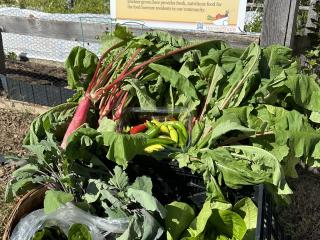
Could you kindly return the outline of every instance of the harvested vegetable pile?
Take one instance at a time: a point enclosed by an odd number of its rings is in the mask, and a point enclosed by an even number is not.
[[[220,41],[191,43],[162,32],[150,32],[136,38],[124,28],[118,26],[112,35],[106,37],[102,56],[99,60],[94,54],[81,47],[73,49],[66,63],[69,85],[78,91],[69,102],[54,108],[34,120],[24,141],[28,149],[34,153],[28,160],[28,164],[13,173],[13,178],[7,189],[8,200],[37,185],[46,185],[49,189],[46,194],[44,212],[51,215],[64,204],[70,202],[92,214],[104,218],[125,220],[127,225],[112,232],[114,238],[121,239],[215,239],[255,239],[257,208],[249,194],[239,199],[232,198],[233,194],[254,185],[263,183],[278,204],[286,204],[292,191],[286,181],[286,177],[298,177],[295,167],[300,160],[309,166],[319,167],[320,143],[319,125],[320,121],[320,87],[313,76],[300,74],[297,63],[292,58],[290,49],[276,45],[262,49],[254,43],[246,49],[235,49]],[[177,198],[168,203],[162,200],[161,194],[166,195],[165,189],[153,191],[153,175],[133,176],[128,174],[136,158],[147,160],[150,156],[164,162],[169,160],[203,179],[205,195],[200,207],[182,198],[176,193]],[[142,120],[134,125],[122,124],[127,112],[137,107],[143,112],[157,112],[158,108],[166,109],[167,115],[163,120],[157,116]],[[87,234],[96,232],[94,228],[84,222],[81,226],[71,226],[65,234],[76,228]],[[45,234],[49,230],[39,230],[38,235]],[[161,169],[153,169],[155,174]]]

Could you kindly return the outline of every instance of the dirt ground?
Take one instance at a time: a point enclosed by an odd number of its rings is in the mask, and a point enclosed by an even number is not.
[[[316,175],[305,170],[298,169],[299,174],[299,178],[295,179],[288,179],[289,184],[292,189],[294,193],[292,199],[292,203],[287,207],[283,209],[280,214],[280,222],[284,229],[286,234],[292,238],[289,239],[296,240],[319,240],[320,238],[320,175]]]
[[[287,207],[282,209],[280,216],[281,225],[283,225],[285,232],[291,237],[288,239],[297,240],[320,240],[320,196],[319,192],[320,186],[320,176],[301,169],[299,171],[300,177],[297,179],[289,179],[288,181],[294,192],[292,199],[292,204]],[[25,154],[25,150],[23,150],[22,145],[23,136],[32,120],[35,116],[26,112],[18,112],[6,110],[0,108],[0,154],[13,154],[21,156]],[[12,203],[4,203],[4,192],[6,183],[10,175],[11,169],[0,164],[0,237],[2,234],[5,220],[10,212],[13,205]]]
[[[23,156],[26,152],[22,147],[22,141],[25,134],[31,122],[35,117],[33,114],[26,112],[17,112],[4,109],[0,108],[0,155],[8,155]],[[0,239],[3,233],[3,228],[6,221],[6,218],[10,212],[14,204],[15,203],[5,203],[4,200],[5,187],[10,175],[12,171],[10,167],[2,165],[0,161]]]
[[[66,71],[63,66],[51,65],[30,61],[22,61],[12,60],[6,59],[6,65],[7,77],[12,79],[26,81],[30,83],[43,84],[48,84],[63,87],[67,85],[66,78],[67,80],[67,75]]]

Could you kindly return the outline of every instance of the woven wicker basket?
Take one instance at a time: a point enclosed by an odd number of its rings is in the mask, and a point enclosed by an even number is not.
[[[14,228],[17,224],[21,218],[22,218],[31,212],[35,210],[39,209],[43,207],[43,204],[45,193],[47,189],[44,187],[32,190],[22,197],[17,203],[12,211],[10,215],[4,231],[3,240],[9,240],[12,232]]]

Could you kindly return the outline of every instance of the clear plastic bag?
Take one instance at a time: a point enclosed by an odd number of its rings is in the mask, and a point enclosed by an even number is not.
[[[12,234],[9,240],[30,240],[37,231],[41,229],[45,226],[56,226],[60,227],[63,232],[67,235],[70,227],[75,223],[79,223],[87,225],[90,230],[93,240],[104,240],[106,236],[110,235],[112,233],[123,233],[127,229],[129,222],[129,218],[113,219],[107,219],[94,216],[76,207],[72,204],[68,204],[58,209],[58,210],[53,213],[48,215],[45,214],[43,209],[37,210],[29,214],[25,217],[20,220],[20,221],[14,229]]]

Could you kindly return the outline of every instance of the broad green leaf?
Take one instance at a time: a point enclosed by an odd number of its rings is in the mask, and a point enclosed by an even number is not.
[[[213,129],[210,137],[209,146],[211,146],[214,142],[216,140],[220,137],[229,132],[234,131],[238,131],[250,134],[252,134],[256,131],[253,129],[249,128],[245,126],[241,122],[241,120],[237,114],[229,113],[231,114],[228,114],[224,115],[220,118],[213,124],[212,129]]]
[[[156,101],[148,95],[145,86],[138,81],[131,79],[130,79],[126,81],[128,81],[134,89],[137,97],[139,101],[140,106],[142,110],[155,110],[156,108]]]
[[[170,82],[170,84],[174,87],[178,89],[178,90],[181,94],[185,94],[186,96],[194,99],[198,99],[196,91],[194,87],[190,81],[182,75],[171,68],[162,65],[156,64],[153,63],[148,66],[153,70],[157,72],[163,77],[165,81]]]
[[[25,193],[29,190],[33,189],[34,188],[36,184],[34,184],[34,178],[30,177],[26,177],[28,178],[23,178],[18,180],[14,179],[9,182],[6,187],[5,196],[6,203],[14,200],[14,197],[18,196],[21,194]]]
[[[77,89],[81,88],[86,89],[88,84],[92,77],[95,71],[97,65],[98,59],[98,57],[92,52],[82,47],[78,46],[72,49],[68,57],[65,62],[65,66],[67,73],[67,78],[69,87],[73,89]],[[82,74],[86,74],[87,76],[86,80],[82,82],[81,78]]]
[[[44,202],[44,210],[45,214],[49,214],[56,211],[59,208],[65,204],[74,200],[74,198],[72,194],[63,192],[61,191],[47,190],[49,191],[46,191]]]
[[[57,226],[53,226],[49,227],[45,227],[42,229],[37,231],[32,238],[32,240],[57,240],[57,239],[61,240],[65,240],[69,239],[67,237],[61,229]]]
[[[89,229],[86,225],[77,223],[74,223],[70,228],[68,234],[68,240],[91,240],[93,239]]]
[[[72,118],[78,104],[76,103],[65,103],[52,108],[48,111],[34,119],[25,138],[23,143],[26,145],[31,145],[36,144],[45,139],[47,136],[46,132],[53,133],[57,140],[62,140],[63,137],[68,125]],[[49,121],[49,126],[44,126],[48,124]]]
[[[114,186],[118,189],[122,191],[125,190],[128,185],[129,179],[128,181],[128,177],[124,171],[118,166],[117,165],[114,169],[114,175],[109,180],[109,184]]]
[[[312,112],[309,119],[313,122],[316,123],[320,123],[320,112]]]
[[[271,173],[267,173],[262,171],[254,171],[251,169],[247,159],[243,158],[238,159],[232,156],[232,154],[226,149],[220,147],[216,149],[203,151],[203,155],[202,158],[208,158],[215,163],[217,167],[222,174],[225,184],[230,187],[236,189],[241,187],[244,185],[253,185],[265,182],[271,177]]]
[[[192,222],[190,226],[185,232],[183,235],[183,239],[191,239],[189,240],[196,239],[201,239],[202,233],[204,233],[205,230],[208,222],[212,214],[212,211],[209,200],[206,202],[205,202],[199,214]],[[187,238],[190,237],[192,238]]]
[[[129,186],[131,188],[144,191],[150,194],[152,194],[152,186],[153,188],[152,182],[150,178],[145,176],[141,176],[143,177],[137,177],[133,184]]]
[[[143,218],[143,226],[142,224],[143,233],[141,239],[147,240],[148,239],[154,239],[156,240],[161,238],[161,236],[163,236],[164,231],[162,227],[159,223],[149,212],[144,209],[140,212],[142,212]]]
[[[97,131],[101,133],[106,132],[115,132],[117,126],[116,122],[112,120],[107,118],[108,117],[104,117],[99,123],[99,127],[98,127]]]
[[[191,144],[193,146],[196,144],[201,137],[204,129],[204,123],[200,121],[196,121],[196,122],[192,129],[191,140],[192,141]]]
[[[192,207],[185,203],[181,202],[173,202],[165,206],[167,211],[167,215],[165,219],[165,225],[167,232],[167,239],[170,240],[178,240],[180,236],[189,226],[192,221],[195,217],[195,213]]]
[[[16,178],[23,178],[30,177],[34,174],[38,172],[39,170],[38,166],[31,164],[27,164],[19,168],[12,173],[12,176]]]
[[[252,89],[256,89],[259,84],[258,80],[259,72],[259,61],[261,56],[261,50],[258,45],[253,43],[247,48],[240,58],[244,63],[241,80],[235,82],[226,94],[224,99],[220,106],[220,109],[224,109],[230,106],[239,106],[242,102],[248,95]]]
[[[273,79],[280,74],[283,70],[285,68],[289,67],[292,62],[292,49],[285,47],[281,45],[272,45],[262,50],[262,56],[260,69],[263,77]]]
[[[316,79],[314,76],[310,76],[299,74],[290,74],[292,75],[288,75],[288,80],[286,81],[286,85],[290,90],[296,104],[304,108],[314,112],[320,112],[320,104],[319,100],[320,96],[320,87],[318,83],[317,84]]]
[[[211,177],[209,181],[207,183],[207,193],[208,199],[221,202],[225,202],[225,198],[221,189],[214,177]]]
[[[142,228],[143,222],[143,218],[135,213],[131,218],[128,227],[122,235],[115,239],[118,240],[132,240],[141,239],[143,232]]]
[[[247,231],[244,239],[247,240],[254,240],[255,238],[255,233],[257,225],[258,209],[257,207],[250,198],[247,197],[242,199],[236,203],[233,209],[233,211],[239,214],[243,219],[246,225]]]
[[[107,159],[111,160],[124,167],[127,167],[129,161],[133,159],[137,154],[143,154],[147,139],[145,135],[141,134],[130,135],[113,132],[104,132],[102,136],[103,136],[103,141],[104,145],[109,147],[107,155]]]
[[[233,149],[237,152],[237,151],[241,151],[243,155],[242,154],[243,159],[246,159],[253,162],[251,169],[255,172],[265,176],[270,175],[264,181],[269,182],[278,188],[278,194],[292,194],[291,190],[286,182],[283,170],[281,166],[276,157],[267,151],[256,147],[250,146],[228,146],[227,149]],[[241,158],[241,154],[234,152],[234,156]]]
[[[209,221],[217,232],[230,238],[239,240],[243,239],[247,230],[246,225],[244,221],[241,217],[241,216],[234,212],[229,210],[213,210]]]
[[[218,64],[215,68],[214,73],[211,79],[210,85],[208,91],[205,103],[204,104],[204,108],[202,111],[201,116],[202,118],[207,110],[207,106],[208,108],[209,104],[214,96],[213,95],[219,82],[220,81],[224,78],[226,74],[222,67],[221,68]]]
[[[128,197],[130,197],[133,201],[138,203],[144,208],[147,210],[154,212],[158,212],[162,218],[165,218],[166,214],[166,210],[159,201],[150,194],[144,191],[131,188],[129,188],[127,192]]]
[[[155,218],[145,210],[142,210],[140,215],[136,213],[131,217],[128,228],[126,230],[121,236],[116,239],[119,240],[136,240],[141,239],[145,240],[152,239],[156,240],[160,238],[163,234],[163,230],[161,226]]]

